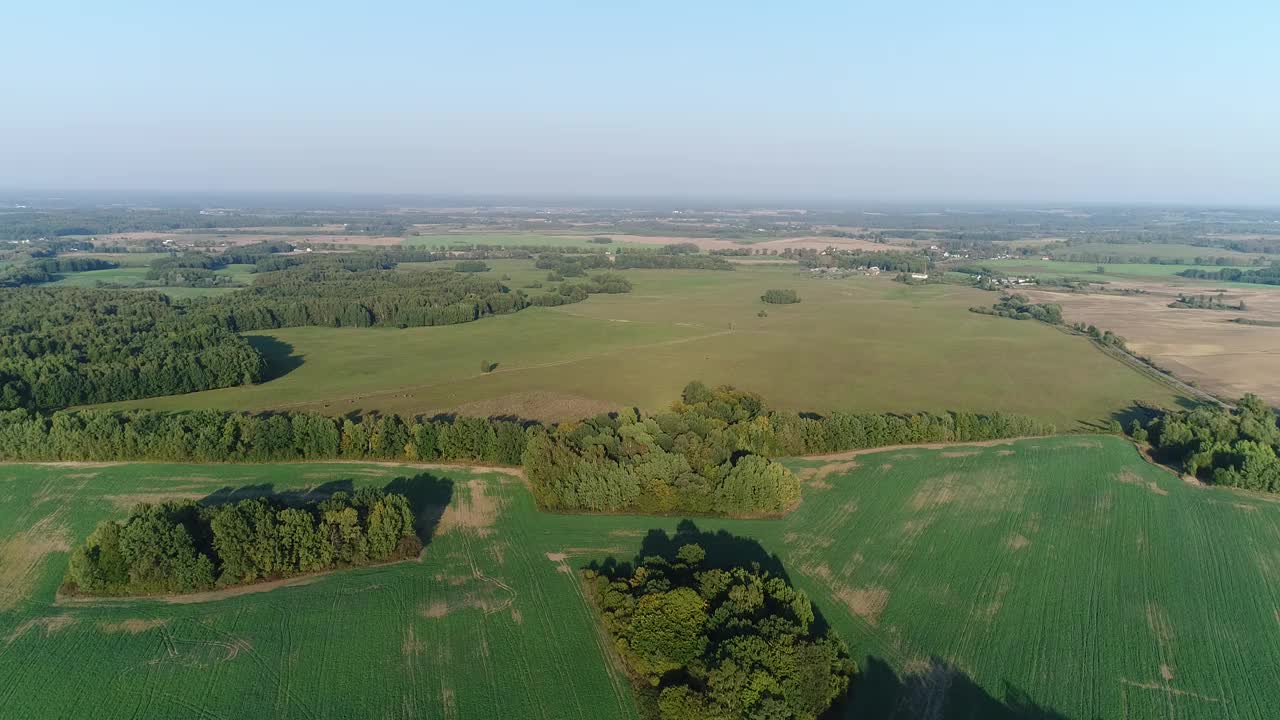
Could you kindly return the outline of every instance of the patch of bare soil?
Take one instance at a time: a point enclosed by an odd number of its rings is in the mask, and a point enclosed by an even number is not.
[[[69,529],[59,521],[60,510],[44,518],[25,531],[0,542],[0,611],[13,609],[30,594],[35,577],[44,564],[46,557],[53,553],[67,552],[71,549]]]
[[[1031,544],[1031,541],[1022,534],[1018,533],[1013,535],[1007,540],[1006,545],[1012,550],[1016,551],[1024,548]]]
[[[422,655],[426,649],[426,643],[417,639],[412,625],[406,627],[403,636],[401,651],[402,656],[407,657],[412,657]]]
[[[1154,481],[1146,481],[1139,475],[1131,470],[1126,468],[1113,475],[1113,479],[1121,483],[1143,486],[1154,494],[1164,496],[1169,494],[1168,491],[1162,488]]]
[[[891,593],[886,588],[875,586],[868,586],[859,588],[841,587],[836,590],[835,595],[856,615],[872,626],[877,625],[881,614],[887,605]]]
[[[804,456],[798,459],[813,460],[826,460],[830,461],[845,460],[868,454],[915,449],[943,449],[961,447],[989,447],[1005,445],[1009,445],[1022,440],[1030,439],[1035,436],[1030,437],[1001,439],[984,441],[941,443],[929,443],[909,445],[896,445],[859,449],[828,454]],[[902,459],[910,459],[905,453]]]
[[[6,645],[12,643],[33,630],[39,630],[43,636],[47,637],[59,631],[76,622],[75,618],[67,615],[57,615],[32,618],[21,623],[6,639]]]
[[[582,396],[565,393],[536,390],[515,393],[462,404],[448,409],[456,414],[471,417],[485,417],[508,416],[544,419],[554,421],[576,420],[619,410],[615,405]]]
[[[110,633],[123,633],[133,635],[140,634],[149,630],[165,626],[168,621],[163,619],[149,619],[133,618],[117,622],[111,623],[104,623],[100,625],[101,629],[105,632]]]
[[[969,457],[977,455],[978,451],[945,451],[940,453],[941,457],[948,458],[958,458]]]
[[[437,531],[442,534],[456,530],[486,538],[492,534],[501,504],[501,498],[488,494],[486,481],[477,478],[468,481],[465,486],[466,493],[455,493],[455,497],[443,513]]]

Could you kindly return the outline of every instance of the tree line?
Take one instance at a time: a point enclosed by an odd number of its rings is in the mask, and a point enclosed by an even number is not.
[[[708,718],[763,718],[815,720],[846,694],[857,669],[844,642],[830,630],[819,631],[816,612],[807,594],[792,587],[784,576],[734,557],[708,555],[691,523],[683,523],[671,543],[676,549],[661,554],[647,553],[629,565],[610,564],[583,571],[603,625],[637,687],[642,715],[663,720],[704,720]]]
[[[1022,416],[960,412],[907,414],[835,413],[824,417],[769,410],[757,395],[726,386],[712,390],[694,381],[671,411],[651,416],[633,410],[552,426],[511,420],[463,417],[405,418],[395,414],[335,418],[309,412],[253,414],[227,411],[83,410],[44,414],[20,409],[0,413],[0,461],[92,461],[265,462],[336,459],[406,461],[462,461],[524,466],[539,505],[548,510],[718,513],[736,515],[780,514],[799,499],[799,483],[792,473],[772,458],[903,444],[976,441],[1053,433],[1053,427]]]
[[[1137,441],[1150,441],[1158,457],[1190,475],[1222,485],[1269,492],[1280,492],[1280,432],[1275,411],[1257,396],[1248,394],[1232,409],[1215,406],[1204,406],[1185,411],[1165,412],[1144,425],[1136,419],[1129,431]]]
[[[884,251],[856,251],[827,249],[822,255],[813,249],[801,254],[797,262],[803,267],[810,268],[825,266],[833,266],[844,269],[863,269],[875,267],[887,272],[927,272],[930,267],[930,261],[926,255],[915,253]]]
[[[259,381],[264,369],[264,358],[242,338],[214,322],[203,322],[187,317],[160,293],[62,288],[0,289],[0,410],[16,408],[53,409],[76,405],[184,393]]]
[[[352,494],[339,492],[323,500],[290,507],[264,496],[221,505],[200,504],[190,500],[138,504],[125,520],[101,522],[71,556],[62,591],[73,595],[124,596],[192,592],[323,571],[336,567],[384,562],[416,556],[423,546],[415,534],[415,518],[406,496],[363,487]]]
[[[1193,268],[1177,273],[1182,277],[1223,281],[1276,285],[1280,285],[1280,262],[1273,262],[1269,267],[1252,270],[1246,270],[1235,268],[1226,268],[1214,271]]]
[[[200,410],[179,412],[87,409],[75,411],[61,411],[48,415],[19,409],[0,413],[0,458],[9,461],[155,461],[205,463],[210,462],[278,462],[333,459],[422,461],[444,460],[519,465],[526,445],[528,424],[509,420],[464,417],[404,418],[396,414],[372,415],[361,418],[337,418],[306,412],[252,414],[232,411]]]
[[[800,299],[795,290],[791,289],[768,289],[761,297],[762,302],[773,304],[792,304],[799,303]]]
[[[681,400],[670,411],[650,416],[633,409],[549,428],[533,427],[522,460],[535,497],[545,510],[662,513],[680,512],[740,515],[781,514],[799,499],[799,482],[792,473],[772,458],[904,444],[983,440],[1053,433],[1053,427],[1025,417],[999,414],[950,413],[884,414],[836,413],[821,417],[769,410],[758,395],[725,386],[712,390],[695,381],[684,388]]]
[[[18,263],[0,270],[0,287],[19,287],[51,282],[57,279],[59,274],[96,270],[113,269],[119,267],[117,263],[96,258],[75,257],[46,258],[42,257]]]

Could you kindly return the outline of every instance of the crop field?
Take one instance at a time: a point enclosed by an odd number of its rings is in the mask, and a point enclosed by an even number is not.
[[[460,468],[329,463],[278,465],[0,465],[0,700],[11,717],[180,718],[633,718],[631,691],[610,665],[575,571],[592,560],[633,558],[653,530],[673,531],[680,518],[542,515],[519,479],[506,473]],[[1280,700],[1272,669],[1280,660],[1280,506],[1270,499],[1191,485],[1143,461],[1125,441],[1109,437],[1067,436],[982,446],[914,448],[788,462],[806,483],[801,506],[782,520],[697,520],[715,553],[753,547],[775,557],[794,583],[809,593],[825,622],[849,644],[863,671],[842,716],[912,718],[1265,718]],[[70,549],[101,519],[123,516],[133,502],[178,497],[218,499],[265,492],[323,492],[351,484],[391,485],[410,496],[425,515],[424,532],[435,526],[421,561],[343,571],[259,592],[153,600],[71,602],[54,597]]]
[[[50,286],[97,288],[99,282],[120,284],[128,286],[147,282],[148,267],[129,264],[118,268],[61,274]],[[205,288],[152,286],[144,289],[158,290],[175,298],[195,297],[229,292],[234,288]],[[254,275],[252,271],[253,265],[245,264],[233,264],[215,271],[216,275],[228,277],[235,282],[245,284],[252,284]],[[106,253],[102,257],[111,258]]]
[[[447,247],[453,245],[489,245],[509,247],[523,247],[548,246],[605,249],[628,243],[597,244],[590,242],[593,237],[613,237],[609,233],[587,234],[553,234],[513,232],[509,233],[481,233],[458,232],[454,233],[415,234],[406,236],[403,245],[422,247]]]
[[[628,295],[595,295],[584,302],[556,308],[538,308],[460,325],[411,329],[293,328],[256,333],[258,345],[273,355],[275,379],[258,385],[128,402],[119,406],[164,408],[313,409],[330,413],[375,410],[411,414],[452,411],[470,414],[509,414],[548,420],[578,419],[590,413],[632,406],[648,409],[664,408],[690,379],[757,390],[775,407],[809,411],[999,410],[1034,415],[1066,428],[1106,420],[1139,400],[1167,406],[1177,402],[1172,390],[1103,355],[1087,341],[1042,325],[975,314],[968,307],[994,302],[995,294],[957,286],[906,286],[884,278],[812,279],[790,266],[742,265],[736,272],[625,270],[635,289]],[[544,275],[528,261],[503,261],[486,276],[510,275],[513,288]],[[803,302],[794,305],[766,307],[758,298],[767,288],[796,288]],[[494,372],[480,372],[481,361],[498,364]]]

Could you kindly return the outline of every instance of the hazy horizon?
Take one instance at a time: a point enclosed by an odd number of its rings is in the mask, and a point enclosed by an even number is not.
[[[1066,9],[1007,3],[947,4],[929,1],[910,8],[814,1],[766,8],[716,3],[602,7],[574,3],[369,6],[226,3],[209,10],[141,2],[113,8],[54,2],[10,11],[17,33],[0,50],[8,74],[0,82],[9,111],[0,117],[0,188],[13,192],[251,193],[592,198],[680,197],[852,204],[1116,204],[1277,206],[1280,194],[1280,99],[1266,90],[1280,74],[1280,53],[1266,32],[1280,24],[1280,8],[1259,2],[1225,2],[1196,10],[1143,1],[1122,8],[1092,0]]]

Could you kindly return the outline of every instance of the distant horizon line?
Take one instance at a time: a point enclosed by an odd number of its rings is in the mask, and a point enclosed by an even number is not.
[[[337,190],[196,190],[0,187],[0,199],[11,201],[26,195],[30,200],[61,201],[115,198],[117,203],[154,199],[307,198],[383,200],[430,200],[431,204],[423,207],[441,207],[462,202],[464,207],[532,207],[584,205],[594,207],[630,207],[632,203],[710,209],[730,207],[838,211],[852,212],[875,208],[911,208],[1007,210],[1042,210],[1098,207],[1111,208],[1119,207],[1215,210],[1280,210],[1280,199],[1271,203],[1239,201],[1139,200],[1112,199],[1038,200],[933,198],[901,199],[843,198],[836,196],[746,194],[541,192],[535,191],[503,192],[444,192]],[[536,201],[531,203],[509,201]]]

